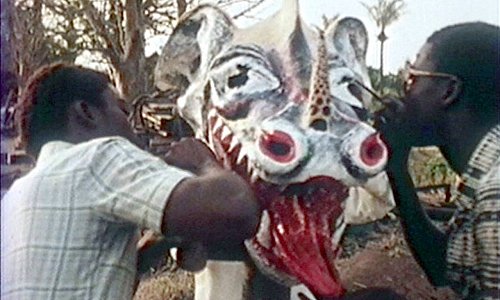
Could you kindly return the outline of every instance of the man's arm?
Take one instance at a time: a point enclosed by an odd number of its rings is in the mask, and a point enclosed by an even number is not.
[[[252,191],[247,183],[242,178],[232,171],[223,169],[216,161],[211,152],[204,144],[194,139],[186,139],[173,144],[164,159],[168,163],[192,172],[197,176],[185,179],[176,186],[170,195],[165,209],[162,229],[167,238],[177,236],[190,241],[198,241],[208,246],[212,245],[229,246],[239,246],[243,240],[250,237],[256,232],[260,217],[260,209]]]
[[[415,191],[411,177],[408,171],[407,160],[408,162],[408,152],[404,153],[394,153],[387,171],[393,191],[395,200],[400,214],[400,221],[402,225],[407,243],[417,261],[424,271],[433,285],[438,286],[447,285],[446,274],[446,260],[447,236],[434,225],[427,215],[421,204]]]
[[[393,192],[395,201],[400,213],[400,221],[402,225],[407,243],[417,261],[424,271],[433,285],[438,286],[446,285],[446,260],[447,236],[436,227],[428,217],[419,200],[414,187],[412,179],[408,171],[408,159],[411,148],[420,143],[418,135],[412,131],[412,125],[407,115],[412,112],[407,112],[403,102],[395,100],[387,99],[385,104],[386,108],[380,111],[375,125],[381,132],[390,149],[390,154],[387,172]]]

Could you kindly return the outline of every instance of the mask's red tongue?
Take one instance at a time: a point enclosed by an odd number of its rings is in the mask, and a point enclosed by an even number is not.
[[[342,210],[340,204],[348,196],[348,189],[338,183],[326,187],[322,181],[322,187],[315,189],[308,193],[288,193],[284,195],[275,195],[269,200],[269,193],[263,197],[268,198],[267,212],[258,234],[247,244],[250,253],[264,272],[269,273],[281,279],[290,279],[305,284],[316,296],[329,298],[342,295],[344,290],[339,281],[338,275],[334,265],[334,260],[339,250],[338,245],[333,245],[332,236],[335,231],[335,222]]]

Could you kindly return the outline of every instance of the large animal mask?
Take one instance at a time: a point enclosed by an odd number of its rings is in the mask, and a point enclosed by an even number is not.
[[[165,46],[155,72],[156,86],[162,90],[176,88],[182,91],[177,103],[181,114],[191,125],[199,138],[207,142],[223,165],[234,170],[250,182],[258,198],[265,209],[258,234],[246,243],[249,253],[263,272],[289,284],[304,283],[317,295],[328,296],[340,295],[343,290],[338,280],[333,261],[338,253],[340,238],[347,223],[367,222],[383,216],[394,206],[383,171],[387,158],[387,149],[374,129],[360,119],[356,112],[370,105],[371,98],[361,87],[370,85],[365,64],[367,37],[365,28],[359,20],[352,18],[339,19],[323,31],[310,29],[304,25],[298,14],[297,1],[287,1],[285,9],[267,20],[247,29],[237,29],[227,15],[215,7],[202,6],[187,14],[179,23]]]

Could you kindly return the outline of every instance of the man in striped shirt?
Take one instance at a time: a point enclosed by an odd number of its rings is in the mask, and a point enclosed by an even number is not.
[[[243,240],[253,235],[259,222],[259,208],[251,190],[242,178],[220,167],[207,147],[192,138],[174,144],[162,161],[137,147],[139,143],[127,121],[127,116],[115,90],[103,74],[84,68],[61,64],[42,67],[29,81],[22,102],[22,132],[28,152],[37,157],[36,165],[27,175],[16,181],[1,202],[1,299],[131,299],[136,278],[137,256],[137,243],[140,229],[148,228],[180,243],[198,243],[223,250],[227,248],[244,250]]]
[[[467,23],[447,27],[431,35],[418,54],[414,64],[406,67],[404,104],[385,111],[389,122],[380,127],[392,149],[389,173],[401,215],[401,220],[409,246],[431,282],[437,286],[450,286],[465,299],[500,299],[500,127],[499,123],[500,103],[500,64],[499,47],[500,28],[484,23]],[[418,201],[407,167],[408,154],[412,146],[424,146],[437,145],[454,170],[460,174],[462,182],[453,192],[457,209],[447,232],[442,232],[431,223]]]

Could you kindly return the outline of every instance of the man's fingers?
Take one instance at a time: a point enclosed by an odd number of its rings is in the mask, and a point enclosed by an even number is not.
[[[143,231],[137,245],[137,249],[140,251],[147,248],[161,240],[163,236],[151,230],[146,230],[144,231]]]

